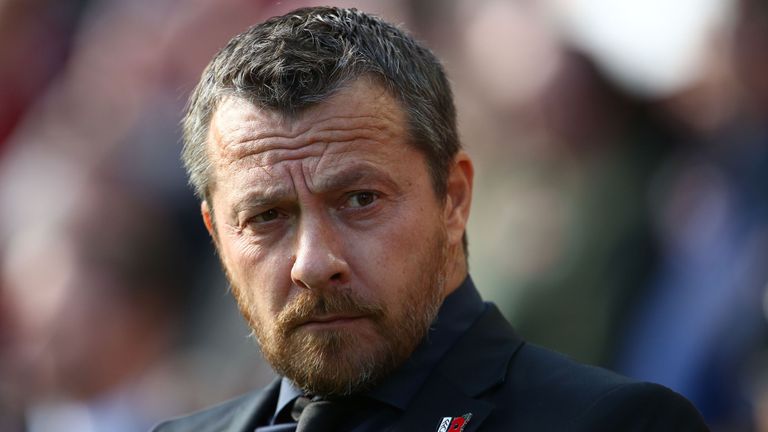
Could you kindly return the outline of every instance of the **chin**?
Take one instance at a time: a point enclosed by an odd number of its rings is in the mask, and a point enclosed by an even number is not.
[[[408,354],[394,355],[398,350],[392,349],[391,342],[369,335],[362,335],[346,330],[333,330],[313,331],[299,330],[290,336],[283,347],[277,350],[262,349],[269,362],[278,373],[287,377],[307,394],[326,396],[344,396],[365,391],[376,384],[404,361]]]

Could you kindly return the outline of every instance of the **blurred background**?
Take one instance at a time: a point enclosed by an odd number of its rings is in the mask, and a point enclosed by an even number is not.
[[[526,339],[564,352],[577,359],[671,387],[694,402],[714,431],[768,431],[768,356],[766,330],[768,275],[768,3],[763,0],[398,0],[378,1],[336,1],[375,13],[408,28],[443,58],[455,90],[462,140],[476,163],[475,200],[469,229],[471,273],[486,298],[495,301]],[[267,384],[272,377],[233,304],[179,161],[179,122],[187,96],[208,60],[229,38],[253,23],[314,2],[237,0],[0,0],[0,431],[144,431],[160,419],[178,415]]]

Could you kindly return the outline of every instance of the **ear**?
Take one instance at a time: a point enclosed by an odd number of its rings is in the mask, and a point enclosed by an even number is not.
[[[444,212],[449,245],[461,245],[468,220],[470,211],[472,195],[472,190],[474,171],[473,165],[471,160],[466,152],[460,151],[455,157],[450,171],[447,183],[447,193]]]
[[[205,226],[210,236],[216,241],[217,237],[213,220],[213,216],[211,208],[209,206],[208,202],[205,200],[201,202],[201,213],[203,220]]]

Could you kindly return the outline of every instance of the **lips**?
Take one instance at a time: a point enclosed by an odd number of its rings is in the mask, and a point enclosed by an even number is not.
[[[286,334],[305,326],[314,327],[321,329],[336,326],[345,326],[359,324],[363,324],[363,320],[375,322],[384,316],[384,310],[381,306],[367,302],[355,296],[354,292],[341,290],[328,293],[317,293],[310,290],[306,290],[299,293],[285,308],[278,316],[278,327]]]
[[[342,325],[354,322],[362,319],[365,317],[362,315],[356,315],[338,314],[336,315],[327,315],[312,317],[304,321],[300,326],[321,326],[338,325]]]

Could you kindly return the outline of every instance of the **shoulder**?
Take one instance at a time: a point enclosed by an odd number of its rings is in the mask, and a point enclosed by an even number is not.
[[[606,390],[635,382],[631,379],[602,368],[582,364],[560,353],[529,343],[525,342],[512,358],[508,367],[507,381],[513,383],[527,392],[557,388],[565,392],[577,392],[582,395],[595,393],[599,394]]]
[[[584,410],[582,415],[574,419],[573,423],[592,430],[657,431],[707,431],[708,429],[700,415],[690,402],[682,396],[667,388],[660,385],[646,382],[629,382],[612,388],[592,400],[588,408]],[[600,425],[600,428],[595,428],[590,425]]]
[[[442,373],[467,394],[490,403],[496,408],[487,420],[489,430],[546,430],[591,431],[610,430],[707,431],[706,427],[697,410],[682,396],[660,385],[637,381],[602,368],[582,364],[564,355],[522,340],[495,307],[489,307],[487,311],[460,340],[441,368]]]
[[[531,424],[553,423],[564,430],[685,431],[707,431],[706,427],[697,410],[684,397],[661,385],[636,381],[604,369],[579,363],[563,355],[529,343],[524,343],[510,362],[504,385],[499,389],[495,397],[518,408],[515,412],[522,412]]]
[[[271,411],[274,400],[275,382],[267,387],[188,415],[162,422],[154,428],[152,432],[165,432],[228,431],[247,430],[249,424],[253,423],[257,417]]]

